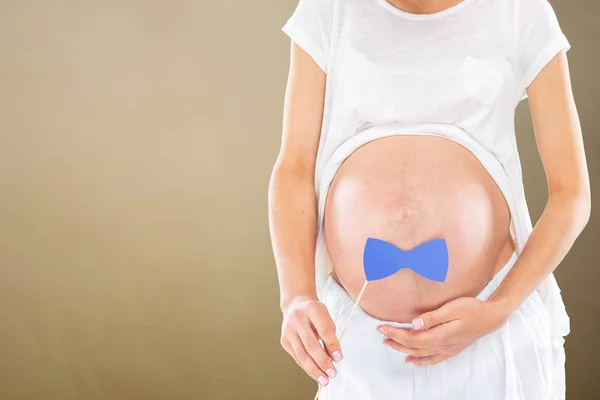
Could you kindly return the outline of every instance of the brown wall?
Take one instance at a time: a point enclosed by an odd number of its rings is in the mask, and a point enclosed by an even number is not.
[[[65,1],[0,0],[0,400],[141,399],[311,399],[316,386],[278,346],[280,321],[277,282],[268,229],[266,198],[269,176],[280,142],[282,108],[290,41],[279,29],[296,6],[296,0],[276,1],[141,0]],[[556,273],[572,320],[572,332],[567,339],[569,399],[592,399],[600,390],[598,374],[600,315],[597,235],[600,225],[594,217]],[[569,53],[575,94],[584,130],[590,172],[596,184],[600,140],[598,52],[600,6],[596,0],[552,0],[573,47]],[[530,208],[535,222],[545,206],[547,190],[533,135],[526,101],[518,109],[518,135]]]

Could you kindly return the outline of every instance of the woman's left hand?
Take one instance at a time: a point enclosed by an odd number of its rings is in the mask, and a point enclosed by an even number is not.
[[[413,330],[402,329],[389,325],[381,325],[378,329],[386,338],[383,343],[394,349],[407,354],[406,361],[419,365],[433,365],[458,354],[478,339],[500,328],[508,319],[509,313],[503,305],[496,301],[489,300],[485,301],[472,297],[461,297],[447,303],[435,310],[421,314],[412,321]]]

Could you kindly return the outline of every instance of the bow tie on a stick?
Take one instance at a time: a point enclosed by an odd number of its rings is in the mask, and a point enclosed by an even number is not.
[[[382,279],[392,275],[401,269],[406,268],[410,269],[422,277],[432,280],[441,282],[445,281],[448,269],[448,254],[445,239],[434,239],[420,244],[414,248],[408,251],[404,251],[392,244],[383,240],[372,238],[368,238],[366,242],[363,258],[364,269],[367,281],[372,281]]]

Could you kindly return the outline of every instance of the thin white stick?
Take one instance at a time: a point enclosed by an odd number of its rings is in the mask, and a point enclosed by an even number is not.
[[[341,342],[342,338],[343,338],[351,318],[359,303],[367,286],[368,282],[368,280],[366,280],[359,294],[349,315],[348,316],[340,334],[338,341]],[[318,390],[313,400],[317,400],[319,395],[322,388],[323,387],[319,384]]]

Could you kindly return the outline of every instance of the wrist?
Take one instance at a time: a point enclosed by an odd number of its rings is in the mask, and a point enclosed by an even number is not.
[[[309,301],[317,301],[319,300],[315,290],[295,291],[291,293],[287,293],[281,296],[280,305],[280,310],[284,313],[289,309],[290,305],[300,302]]]
[[[502,295],[495,292],[485,300],[492,308],[495,315],[504,323],[508,320],[513,313],[518,307],[515,301],[508,296]]]

